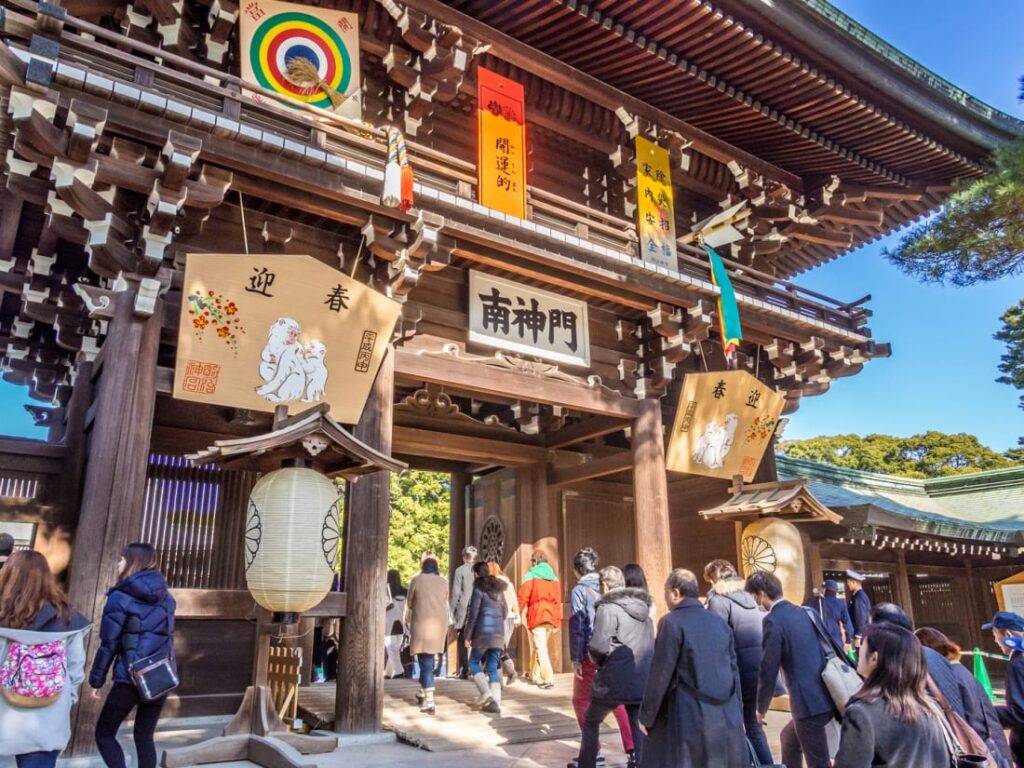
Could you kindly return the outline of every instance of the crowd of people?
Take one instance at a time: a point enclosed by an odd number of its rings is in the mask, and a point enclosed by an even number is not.
[[[41,552],[22,550],[4,555],[0,561],[0,756],[15,756],[17,768],[52,768],[71,738],[71,710],[79,698],[79,688],[87,680],[94,699],[103,699],[95,730],[96,746],[107,768],[126,768],[126,757],[116,737],[121,724],[135,710],[133,734],[139,768],[155,768],[157,761],[154,734],[167,696],[177,683],[173,644],[175,603],[159,570],[156,550],[148,544],[134,543],[124,548],[103,610],[98,633],[98,645],[87,677],[86,672],[86,639],[92,628],[88,619],[73,608]]]
[[[594,768],[605,763],[598,733],[608,714],[615,717],[629,768],[746,768],[764,766],[832,768],[987,766],[993,768],[1024,768],[1024,616],[1001,610],[985,626],[1009,658],[1004,704],[995,707],[978,680],[962,664],[960,647],[935,628],[915,627],[905,611],[891,602],[872,606],[859,572],[847,571],[848,603],[839,597],[839,583],[829,580],[801,607],[787,600],[777,576],[759,571],[743,580],[731,562],[715,559],[704,568],[705,600],[696,574],[675,568],[664,581],[663,598],[668,610],[655,627],[655,602],[640,565],[603,565],[594,549],[584,547],[572,558],[576,581],[569,593],[568,647],[574,671],[572,701],[582,734],[579,753],[567,768]],[[154,734],[168,693],[177,685],[174,654],[174,603],[151,545],[139,543],[124,548],[102,613],[95,656],[86,676],[86,639],[91,629],[88,619],[72,607],[42,554],[28,550],[0,553],[0,754],[15,756],[18,768],[52,768],[71,738],[71,709],[85,680],[102,705],[94,732],[98,751],[109,768],[126,768],[126,757],[115,736],[132,711],[138,768],[156,768]],[[435,670],[454,628],[460,650],[456,673],[473,681],[479,694],[472,707],[500,715],[503,689],[519,678],[508,648],[521,625],[530,641],[530,666],[523,678],[545,690],[555,686],[549,645],[563,618],[562,587],[544,551],[536,550],[518,590],[496,562],[479,562],[475,548],[467,547],[450,589],[433,553],[425,553],[405,595],[404,620],[420,686],[421,712],[435,714]],[[781,763],[776,763],[764,731],[766,713],[780,694],[788,694],[790,719],[781,734]]]
[[[906,611],[892,603],[871,604],[863,574],[851,569],[846,572],[844,601],[838,581],[829,579],[801,606],[786,600],[780,580],[773,574],[757,571],[744,580],[730,561],[714,560],[705,567],[706,597],[694,572],[674,569],[663,584],[667,612],[655,626],[655,604],[642,569],[636,564],[602,567],[597,551],[584,547],[572,559],[576,581],[569,594],[568,648],[574,671],[572,704],[582,732],[580,752],[567,768],[594,768],[605,763],[598,732],[608,715],[614,715],[629,768],[744,768],[782,765],[793,768],[935,767],[982,764],[991,768],[1024,768],[1024,617],[1001,611],[985,626],[1010,658],[1005,705],[995,707],[974,675],[960,663],[960,648],[934,627],[915,628]],[[449,625],[458,632],[459,671],[472,679],[480,694],[472,706],[495,715],[501,711],[502,688],[517,679],[508,648],[515,627],[522,623],[530,643],[530,667],[524,679],[546,689],[554,685],[549,645],[562,620],[561,585],[543,550],[535,551],[517,592],[496,563],[476,562],[477,550],[467,546],[450,590],[429,556],[410,586],[406,612],[413,648],[420,655],[421,711],[434,714],[434,655],[444,653]],[[778,696],[788,695],[790,719],[781,732],[781,760],[776,764],[764,730],[766,714]]]

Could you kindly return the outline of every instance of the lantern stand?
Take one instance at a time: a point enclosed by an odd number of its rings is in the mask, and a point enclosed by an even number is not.
[[[799,479],[760,483],[745,483],[741,474],[733,477],[729,500],[720,505],[697,513],[706,520],[732,521],[737,527],[739,553],[744,572],[759,570],[777,574],[785,581],[786,567],[791,565],[793,558],[786,555],[793,551],[792,536],[787,539],[785,551],[776,552],[774,542],[756,535],[760,528],[773,524],[798,536],[793,523],[840,523],[842,518],[823,504],[810,492],[807,479]],[[804,572],[797,590],[802,596],[786,595],[795,603],[801,603],[806,579]],[[798,550],[799,560],[802,561],[802,550]]]
[[[287,417],[287,406],[278,406],[271,432],[254,436],[218,441],[213,446],[186,457],[193,466],[216,464],[226,468],[253,470],[265,473],[257,483],[250,498],[250,516],[256,515],[255,529],[259,538],[254,541],[247,535],[247,556],[258,550],[262,539],[262,525],[259,508],[273,492],[274,474],[309,470],[308,478],[323,487],[316,477],[356,479],[361,476],[381,471],[402,471],[407,465],[364,444],[329,416],[329,405],[321,404],[291,417]],[[305,734],[291,733],[275,709],[269,686],[256,684],[248,687],[239,710],[220,736],[189,746],[166,750],[161,759],[162,768],[183,768],[203,764],[247,760],[268,768],[316,768],[302,759],[303,755],[333,752],[338,746],[338,736],[322,731]],[[263,605],[273,612],[273,622],[281,625],[297,623],[299,611]],[[330,558],[327,521],[333,506],[328,511],[318,545],[323,548],[323,557]],[[290,485],[285,496],[292,507],[305,506],[307,500],[298,498]],[[304,593],[305,610],[323,600],[329,590],[329,585],[317,598]],[[271,589],[263,589],[258,596],[261,604],[274,597]],[[291,486],[302,485],[297,479],[288,477]],[[247,558],[247,584],[252,561]],[[266,636],[260,640],[269,644],[270,638]],[[259,505],[256,497],[263,492]]]

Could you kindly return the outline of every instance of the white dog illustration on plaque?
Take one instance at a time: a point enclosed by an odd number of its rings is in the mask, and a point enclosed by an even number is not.
[[[260,355],[259,374],[265,383],[256,388],[256,393],[271,402],[286,402],[298,400],[309,403],[322,401],[329,372],[325,364],[326,346],[317,339],[305,344],[300,341],[301,325],[291,318],[280,318],[273,323],[268,331],[268,340]]]
[[[714,418],[707,426],[703,434],[698,440],[693,452],[693,460],[712,469],[717,469],[724,466],[724,461],[731,449],[738,424],[738,417],[731,413],[726,415],[723,423]]]

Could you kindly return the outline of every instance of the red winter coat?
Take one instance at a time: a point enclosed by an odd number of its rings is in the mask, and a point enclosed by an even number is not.
[[[529,570],[518,592],[518,602],[527,628],[532,629],[543,624],[550,624],[556,628],[560,627],[562,616],[561,592],[560,585],[549,563],[540,563]]]

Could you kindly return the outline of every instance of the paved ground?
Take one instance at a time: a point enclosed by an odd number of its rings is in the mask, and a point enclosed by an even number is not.
[[[439,768],[557,768],[563,768],[578,751],[578,737],[444,752],[428,752],[410,745],[396,742],[381,744],[344,744],[333,754],[308,757],[309,762],[320,768]],[[158,731],[158,749],[194,743],[219,733],[228,718],[196,718],[164,721]],[[789,717],[785,713],[769,713],[769,741],[775,754],[779,752],[779,732]],[[626,763],[617,735],[610,735],[605,742],[609,768],[616,768]],[[90,760],[60,760],[59,768],[102,768],[102,763],[97,757]],[[130,766],[136,766],[130,732],[127,728],[120,735]],[[14,768],[14,759],[0,757],[0,768]],[[224,768],[251,768],[251,763],[225,763]],[[471,724],[463,722],[464,727],[471,728]]]
[[[432,752],[442,752],[507,746],[542,741],[572,740],[578,737],[579,730],[572,708],[572,674],[557,675],[555,689],[545,691],[521,681],[505,688],[500,715],[492,715],[473,710],[470,705],[479,695],[474,683],[452,679],[438,679],[435,693],[436,713],[435,717],[423,717],[415,696],[420,687],[414,681],[405,679],[388,680],[385,686],[384,727],[398,735],[400,741],[421,747]],[[328,729],[332,727],[335,699],[335,685],[319,684],[300,690],[299,714],[312,726]],[[608,739],[618,739],[617,727]],[[608,726],[614,726],[614,718],[608,718]]]

